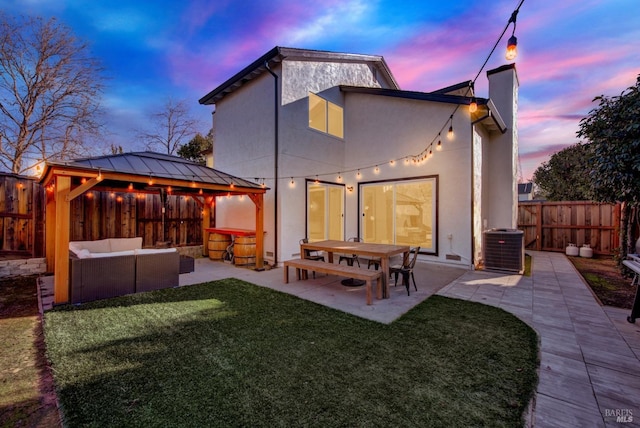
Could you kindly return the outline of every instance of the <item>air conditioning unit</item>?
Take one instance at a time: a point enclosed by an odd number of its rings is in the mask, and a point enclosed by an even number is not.
[[[511,272],[522,274],[524,271],[524,232],[516,229],[492,229],[484,232],[483,238],[484,260],[484,265],[485,269]]]

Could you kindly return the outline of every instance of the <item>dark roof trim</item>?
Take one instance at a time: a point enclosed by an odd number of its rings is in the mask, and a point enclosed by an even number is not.
[[[462,82],[457,84],[446,87],[432,92],[430,93],[436,93],[445,94],[456,91],[471,87],[472,81],[470,80],[468,81]],[[473,95],[473,94],[470,88],[469,91],[470,89],[469,95]]]
[[[423,92],[397,90],[393,89],[375,88],[346,86],[341,85],[340,90],[344,92],[362,93],[365,94],[385,96],[408,99],[446,103],[462,105],[468,105],[471,101],[471,97],[465,97],[454,95],[443,94],[436,92],[431,92],[427,93]],[[487,100],[482,98],[476,98],[478,105],[482,105],[486,104]]]
[[[333,61],[362,63],[364,62],[375,63],[383,74],[386,80],[395,87],[399,88],[398,84],[387,65],[382,56],[367,55],[361,54],[340,53],[327,51],[313,50],[290,48],[276,46],[217,87],[199,100],[199,104],[210,105],[214,104],[228,94],[234,91],[249,81],[266,72],[265,64],[271,65],[282,62],[284,58],[294,59],[298,58],[301,59],[323,61]]]
[[[469,105],[473,97],[468,97],[436,93],[432,92],[430,93],[398,90],[378,88],[374,88],[347,86],[340,86],[340,90],[347,93],[356,93],[416,100],[423,101],[446,103],[457,105]],[[478,106],[485,106],[487,111],[485,119],[491,118],[502,134],[505,133],[507,129],[505,122],[501,117],[495,105],[491,99],[479,98],[475,98]]]

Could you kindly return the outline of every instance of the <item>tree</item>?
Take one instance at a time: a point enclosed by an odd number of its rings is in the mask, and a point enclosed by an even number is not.
[[[206,159],[203,153],[204,152],[213,148],[213,129],[211,129],[206,136],[203,136],[198,132],[188,143],[183,145],[177,150],[177,155],[185,159],[189,160],[205,166]]]
[[[578,143],[565,148],[551,156],[548,162],[545,162],[535,170],[533,177],[533,181],[538,187],[542,196],[550,200],[559,201],[588,200],[592,199],[590,176],[590,146]]]
[[[86,152],[83,141],[90,135],[96,135],[100,125],[97,121],[102,82],[100,74],[102,70],[98,62],[90,56],[87,45],[76,38],[68,28],[60,24],[53,18],[47,21],[36,17],[13,18],[0,12],[0,165],[5,169],[18,174],[25,172],[38,161],[69,158]]]
[[[632,237],[632,222],[628,222],[640,205],[640,74],[634,86],[628,88],[619,95],[614,97],[598,96],[593,100],[599,102],[599,106],[590,111],[589,115],[580,121],[578,136],[588,140],[592,149],[592,164],[591,179],[596,200],[610,203],[621,202],[623,207],[621,218],[621,237],[622,255],[625,255]]]
[[[149,132],[141,132],[140,135],[144,141],[147,149],[152,150],[157,150],[173,156],[182,145],[184,141],[196,133],[199,122],[191,117],[185,100],[175,101],[169,98],[165,102],[161,109],[150,114],[150,121],[155,128]]]

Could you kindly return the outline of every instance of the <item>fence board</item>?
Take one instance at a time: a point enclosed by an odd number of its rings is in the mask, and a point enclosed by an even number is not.
[[[571,243],[581,246],[588,243],[593,249],[595,254],[612,254],[619,245],[617,232],[620,226],[619,205],[579,201],[557,202],[520,202],[518,212],[518,228],[524,231],[525,243],[526,248],[530,249],[550,251],[565,251],[567,245]]]

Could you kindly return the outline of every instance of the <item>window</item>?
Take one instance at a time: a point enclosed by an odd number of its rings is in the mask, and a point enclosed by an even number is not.
[[[311,242],[329,239],[344,240],[344,222],[343,217],[344,205],[344,186],[340,185],[333,185],[325,183],[317,183],[313,181],[307,181],[307,234]]]
[[[343,138],[343,108],[320,97],[312,93],[309,93],[309,127],[325,133],[341,138]]]
[[[362,236],[365,242],[369,242],[415,246],[421,246],[421,252],[436,253],[436,236],[437,226],[436,221],[437,177],[431,177],[422,179],[379,183],[361,184],[361,200],[362,222],[360,226],[362,231]]]

